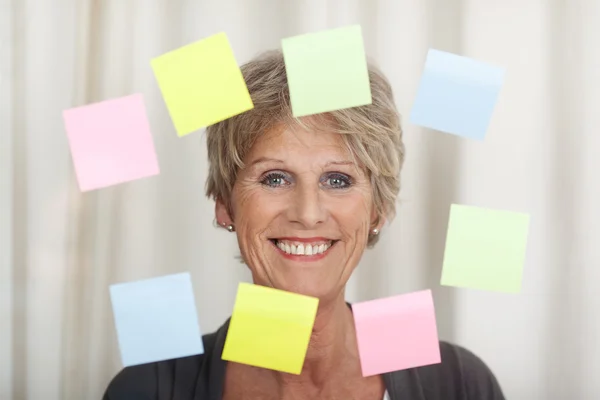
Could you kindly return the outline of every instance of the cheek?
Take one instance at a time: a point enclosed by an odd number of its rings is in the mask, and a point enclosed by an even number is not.
[[[349,195],[338,198],[334,203],[330,209],[335,218],[348,228],[352,228],[356,229],[363,226],[366,222],[368,225],[371,216],[372,202],[370,194],[367,192],[360,191]]]
[[[256,189],[245,188],[245,187],[235,186],[232,195],[232,209],[237,219],[245,219],[252,215],[253,210],[260,211],[260,207],[258,206],[260,202],[259,194]],[[242,221],[236,221],[239,223]]]
[[[280,211],[280,206],[273,196],[260,188],[252,189],[241,189],[236,193],[236,197],[233,208],[234,215],[238,217],[235,220],[240,229],[244,229],[249,234],[255,234],[265,231],[270,223]]]

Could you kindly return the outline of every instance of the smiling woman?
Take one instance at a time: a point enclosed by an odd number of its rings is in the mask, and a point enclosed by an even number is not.
[[[260,135],[244,158],[250,167],[239,169],[228,203],[217,196],[216,203],[217,220],[236,227],[242,257],[251,269],[255,283],[317,297],[322,301],[330,301],[341,296],[346,282],[363,253],[373,229],[380,229],[386,215],[380,214],[374,204],[369,173],[351,160],[352,155],[345,145],[342,136],[332,131],[319,131],[291,125],[279,125]]]
[[[269,52],[241,67],[255,106],[252,110],[211,126],[206,130],[210,167],[205,194],[214,199],[217,224],[236,234],[242,258],[250,270],[254,283],[319,298],[319,305],[301,374],[295,375],[222,360],[221,356],[229,325],[229,320],[216,332],[203,337],[205,351],[202,355],[126,368],[110,383],[105,400],[138,399],[209,399],[346,399],[379,400],[387,396],[391,399],[504,399],[495,377],[480,359],[463,348],[440,341],[441,364],[366,377],[362,376],[352,310],[344,298],[345,286],[367,247],[375,246],[384,223],[394,217],[404,153],[400,123],[389,83],[374,67],[368,68],[373,104],[295,119],[292,115],[284,61],[281,52]]]
[[[304,147],[310,152],[314,151],[316,146],[324,145],[330,148],[329,154],[320,154],[324,159],[312,160],[311,167],[318,167],[332,174],[337,166],[358,175],[355,179],[366,178],[370,182],[369,194],[377,215],[376,225],[384,218],[393,218],[395,211],[395,202],[400,189],[400,172],[404,158],[404,146],[402,142],[402,132],[390,85],[381,73],[372,66],[368,67],[373,104],[295,119],[292,115],[285,65],[281,51],[271,51],[241,67],[255,107],[252,110],[209,127],[207,133],[210,167],[206,190],[208,196],[223,202],[231,213],[231,197],[240,172],[271,161],[271,167],[278,163],[281,167],[289,155]],[[287,149],[267,149],[267,153],[260,155],[255,147],[268,140],[277,140],[279,144],[287,144]],[[307,135],[311,133],[318,138],[325,135],[327,140],[319,142],[311,142]],[[377,235],[372,235],[366,243],[372,247],[378,240]],[[348,176],[340,172],[336,177],[349,184]],[[286,137],[296,137],[294,145],[286,142]],[[279,178],[286,178],[281,170]]]

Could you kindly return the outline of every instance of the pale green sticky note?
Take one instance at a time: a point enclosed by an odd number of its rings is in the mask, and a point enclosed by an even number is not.
[[[293,116],[299,117],[365,105],[372,103],[368,69],[360,24],[320,32],[305,34],[288,38],[282,39],[282,49],[285,62]]]
[[[178,136],[183,136],[199,129],[242,113],[253,108],[253,104],[241,71],[235,59],[231,46],[225,33],[220,33],[164,54],[152,60],[151,64],[159,86],[177,132]]]
[[[525,258],[530,216],[528,214],[453,204],[451,207],[441,281],[441,285],[513,293],[520,292]]]

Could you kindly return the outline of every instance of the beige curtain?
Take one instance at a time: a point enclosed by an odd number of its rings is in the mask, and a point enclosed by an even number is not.
[[[262,51],[277,47],[283,37],[356,23],[361,23],[368,55],[377,62],[393,83],[404,126],[407,152],[398,217],[385,228],[377,248],[366,253],[348,288],[348,301],[359,301],[429,288],[434,291],[440,336],[472,349],[490,365],[510,399],[600,399],[600,299],[600,178],[600,111],[600,1],[592,0],[99,0],[0,0],[0,399],[35,400],[99,399],[110,379],[121,369],[108,290],[109,284],[185,271],[192,273],[202,332],[212,331],[226,319],[232,307],[238,282],[250,276],[234,257],[238,253],[234,236],[212,226],[213,204],[202,196],[207,167],[203,132],[177,138],[150,68],[149,60],[171,49],[221,31],[227,32],[240,64]],[[84,194],[78,192],[62,121],[62,109],[139,92],[145,96],[161,170],[159,176]],[[457,203],[531,213],[531,225],[522,293],[513,295],[440,287],[439,282],[450,203]],[[485,141],[473,141],[413,126],[408,119],[427,51],[431,46],[507,67],[506,80]]]

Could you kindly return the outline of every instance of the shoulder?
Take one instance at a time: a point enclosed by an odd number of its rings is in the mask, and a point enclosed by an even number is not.
[[[215,343],[217,332],[203,336],[204,354],[163,361],[127,367],[121,370],[110,382],[105,392],[103,400],[154,400],[171,399],[174,394],[178,394],[177,398],[193,399],[195,395],[200,395],[208,386],[206,381],[210,375],[209,371],[213,358]]]
[[[496,378],[488,366],[475,354],[461,346],[441,341],[440,343],[441,363],[414,369],[420,380],[424,393],[440,395],[433,398],[447,398],[447,393],[456,393],[458,399],[505,400],[504,396]]]
[[[120,400],[129,399],[133,400],[152,399],[157,399],[157,386],[158,365],[165,362],[160,362],[127,367],[123,369],[112,379],[107,388],[104,395],[103,400]]]

